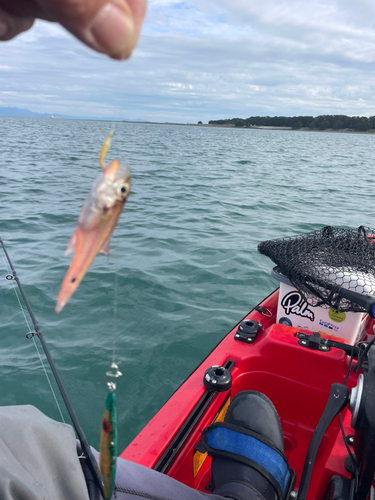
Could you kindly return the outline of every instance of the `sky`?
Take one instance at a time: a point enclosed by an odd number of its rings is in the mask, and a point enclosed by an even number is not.
[[[130,60],[121,62],[111,60],[85,47],[59,25],[38,21],[30,31],[9,42],[0,42],[0,106],[26,108],[36,112],[100,118],[186,123],[207,122],[212,119],[255,116],[340,114],[375,116],[375,2],[371,0],[192,0],[150,0],[139,44]]]

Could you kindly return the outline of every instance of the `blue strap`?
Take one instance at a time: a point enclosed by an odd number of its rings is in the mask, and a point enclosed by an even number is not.
[[[212,448],[236,454],[244,457],[258,464],[266,470],[275,480],[279,485],[284,495],[289,482],[291,474],[286,460],[275,450],[266,444],[251,436],[237,432],[231,429],[222,426],[210,429],[207,435],[207,444]]]

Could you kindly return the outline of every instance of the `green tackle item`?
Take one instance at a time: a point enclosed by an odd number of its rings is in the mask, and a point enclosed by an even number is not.
[[[116,412],[115,399],[116,381],[118,377],[122,375],[115,363],[112,363],[111,370],[107,373],[107,377],[111,377],[115,379],[115,382],[111,381],[107,381],[108,391],[102,423],[100,446],[100,469],[103,479],[105,500],[110,500],[114,491],[116,470],[117,448],[117,431]]]

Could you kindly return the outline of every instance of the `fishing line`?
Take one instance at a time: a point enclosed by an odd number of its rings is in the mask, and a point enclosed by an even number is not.
[[[118,268],[117,261],[115,258],[115,282],[114,293],[113,312],[114,332],[115,333],[114,338],[114,343],[117,339],[118,332],[117,329],[117,311],[118,291]],[[115,353],[115,348],[116,346],[114,345],[113,352],[113,358]]]
[[[114,281],[113,304],[113,329],[114,333],[112,341],[112,363],[116,362],[115,358],[116,346],[118,334],[117,327],[117,314],[118,292],[118,264],[117,259],[113,260],[112,266],[110,265],[111,261],[109,256],[108,262],[110,270],[114,268]]]
[[[59,412],[63,423],[66,423],[64,418],[54,390],[51,381],[49,377],[41,355],[39,350],[35,341],[34,335],[31,336],[42,367],[56,404],[57,408]],[[11,281],[12,287],[15,293],[18,303],[23,315],[29,332],[31,332],[31,328],[28,321],[23,307],[17,292],[17,287],[14,281],[13,277],[8,281]],[[13,276],[12,273],[4,256],[4,251],[2,251],[1,254],[4,265],[9,277],[10,276]]]
[[[343,384],[344,385],[345,385],[348,379],[350,374],[353,361],[354,353],[354,349],[358,344],[354,345],[353,345],[351,349],[351,353],[349,362],[348,367],[347,373],[344,379]]]

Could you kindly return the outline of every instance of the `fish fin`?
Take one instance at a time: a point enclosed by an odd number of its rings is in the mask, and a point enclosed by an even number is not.
[[[65,249],[64,255],[66,256],[75,250],[75,246],[77,237],[76,234],[76,229],[73,234],[68,243],[66,250]]]
[[[100,253],[102,253],[108,256],[109,255],[110,247],[110,239],[108,239],[106,243],[105,243],[103,247],[100,251]]]
[[[99,160],[100,158],[100,164],[103,170],[105,170],[105,158],[108,151],[110,147],[111,141],[112,135],[113,137],[113,133],[112,131],[108,133],[107,137],[103,143],[101,148],[100,155]]]

